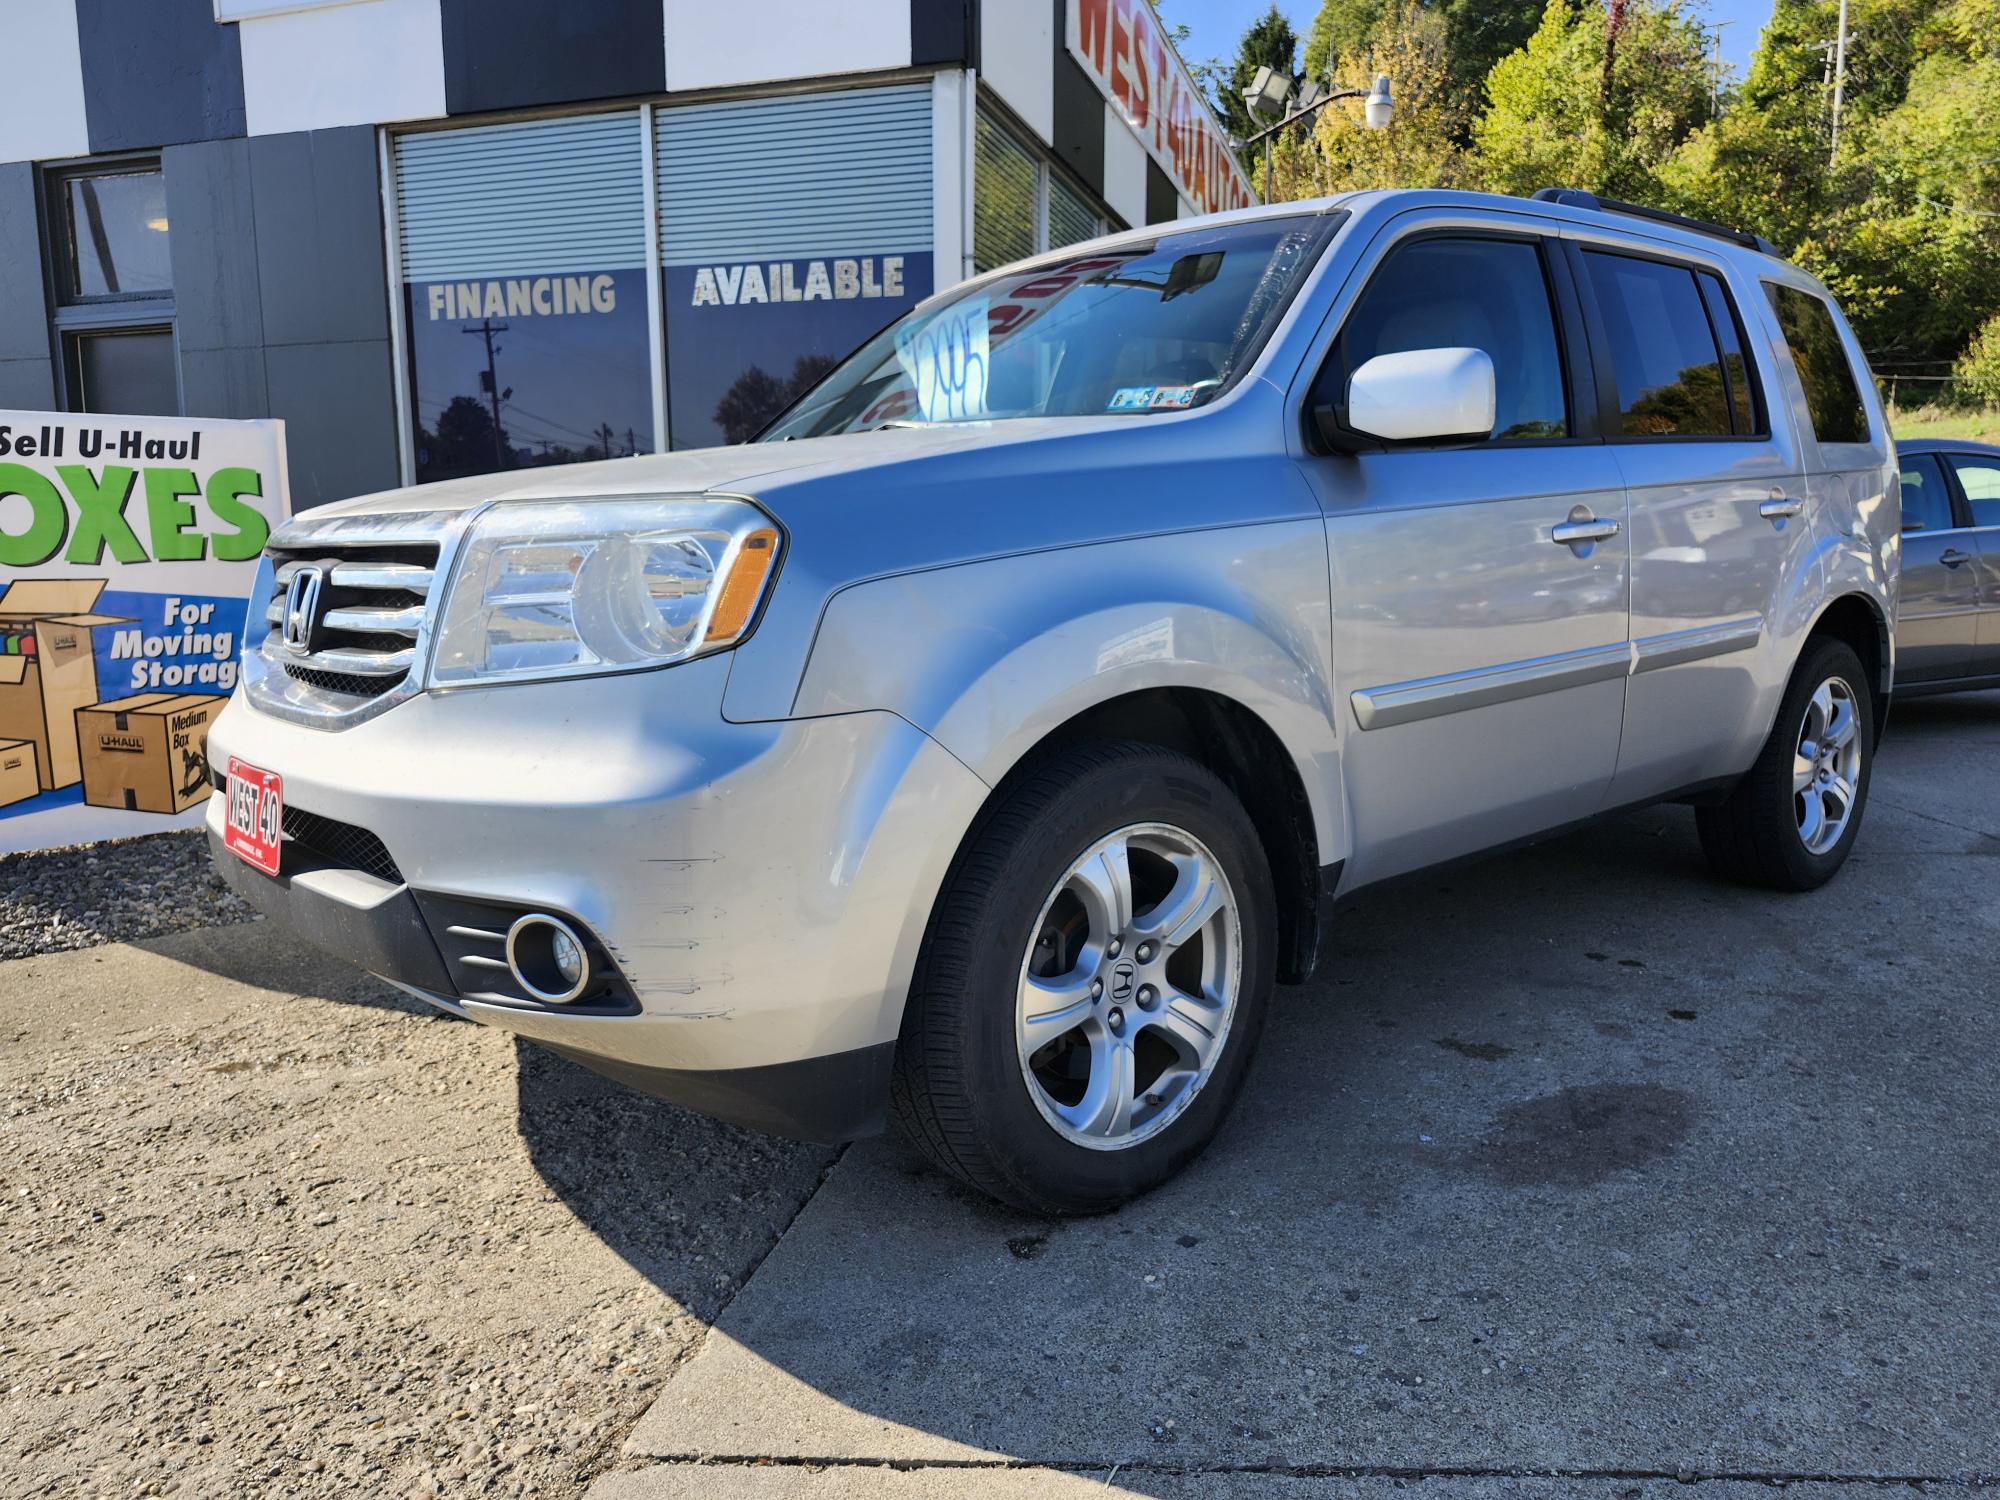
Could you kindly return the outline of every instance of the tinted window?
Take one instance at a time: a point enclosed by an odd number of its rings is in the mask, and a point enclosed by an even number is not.
[[[1924,530],[1928,531],[1952,529],[1955,525],[1947,484],[1937,458],[1929,454],[1912,454],[1902,458],[1901,477],[1902,529],[1906,531]]]
[[[973,249],[975,267],[981,271],[1029,257],[1037,251],[1037,161],[1005,128],[982,111],[975,118]]]
[[[1966,455],[1952,457],[1951,462],[1970,506],[1973,525],[1979,527],[2000,527],[2000,460]]]
[[[1766,288],[1788,346],[1804,392],[1815,435],[1822,443],[1867,442],[1869,434],[1867,418],[1857,382],[1830,308],[1821,298],[1793,288],[1766,283]]]
[[[1561,360],[1547,282],[1538,248],[1509,240],[1422,240],[1394,251],[1374,275],[1347,320],[1322,379],[1319,399],[1338,400],[1354,370],[1378,355],[1438,348],[1478,347],[1492,358],[1496,379],[1496,423],[1491,436],[1498,440],[1561,437],[1570,432]]]
[[[168,327],[79,334],[69,340],[71,396],[75,411],[145,415],[179,415],[180,409],[173,331]]]
[[[1712,327],[1722,352],[1724,372],[1728,384],[1735,430],[1739,435],[1759,432],[1749,368],[1740,325],[1731,302],[1719,278],[1710,273],[1699,272],[1697,278]]]
[[[1585,259],[1611,348],[1624,434],[1639,436],[1729,435],[1733,430],[1730,396],[1715,338],[1694,273],[1687,268],[1599,252],[1586,252]]]

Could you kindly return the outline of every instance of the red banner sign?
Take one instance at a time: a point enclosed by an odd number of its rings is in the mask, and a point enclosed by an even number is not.
[[[1068,0],[1066,46],[1183,195],[1204,213],[1248,206],[1257,200],[1222,130],[1162,28],[1148,0]]]

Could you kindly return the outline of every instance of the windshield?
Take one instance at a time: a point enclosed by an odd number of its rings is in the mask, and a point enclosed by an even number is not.
[[[1015,269],[969,284],[909,313],[850,356],[762,435],[764,442],[854,432],[880,427],[1036,416],[1139,415],[1191,409],[1211,400],[1250,364],[1342,215],[1271,218],[1204,228]]]

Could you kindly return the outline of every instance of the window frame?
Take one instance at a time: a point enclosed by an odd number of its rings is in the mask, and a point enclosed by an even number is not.
[[[1327,452],[1312,416],[1320,383],[1340,353],[1348,324],[1394,255],[1413,245],[1440,240],[1525,244],[1536,250],[1547,289],[1571,432],[1561,437],[1487,438],[1471,441],[1414,440],[1382,443],[1379,451],[1386,453],[1570,447],[1602,442],[1593,392],[1597,380],[1582,309],[1560,236],[1551,232],[1479,224],[1426,224],[1394,236],[1358,273],[1360,281],[1306,384],[1300,416],[1308,452],[1324,457]]]
[[[1715,443],[1770,443],[1773,433],[1764,377],[1726,267],[1621,242],[1605,241],[1580,242],[1566,238],[1562,242],[1570,259],[1589,330],[1598,381],[1598,423],[1608,445]],[[1730,433],[1685,433],[1639,434],[1624,432],[1624,407],[1617,390],[1617,373],[1609,334],[1585,258],[1585,254],[1600,254],[1653,263],[1688,273],[1718,357],[1733,427]],[[1733,430],[1736,415],[1726,357],[1698,278],[1704,273],[1713,275],[1721,286],[1724,300],[1734,320],[1749,383],[1753,432],[1739,434]]]
[[[156,153],[130,153],[44,164],[38,169],[37,198],[41,215],[40,238],[57,408],[69,412],[81,411],[80,337],[95,334],[139,333],[165,329],[172,341],[178,414],[185,414],[185,389],[178,336],[176,293],[172,290],[85,296],[68,293],[74,248],[69,231],[68,186],[79,179],[157,173],[166,183],[162,157]]]
[[[985,276],[1009,264],[1019,264],[1124,230],[1150,226],[1126,224],[1102,199],[1052,155],[1049,150],[991,90],[981,86],[974,101],[971,137],[976,141],[978,118],[982,115],[1030,159],[1035,170],[1033,248],[1017,261],[982,266],[976,259],[977,247],[973,237],[967,237],[966,259],[973,277]],[[1050,244],[1051,182],[1057,178],[1080,201],[1095,211],[1098,225],[1096,233],[1060,247]],[[968,145],[968,198],[977,202],[977,159]]]
[[[1969,501],[1963,492],[1951,460],[1955,455],[1945,450],[1927,450],[1908,454],[1899,454],[1899,502],[1900,498],[1900,470],[1909,460],[1929,458],[1943,480],[1946,503],[1952,519],[1951,526],[1935,528],[1899,528],[1902,537],[1946,535],[1973,529]]]
[[[1937,449],[1930,452],[1946,475],[1952,499],[1954,514],[1961,522],[1953,530],[1980,533],[1991,532],[2000,533],[2000,522],[1984,526],[1977,521],[1972,499],[1965,490],[1957,468],[1958,460],[1965,459],[2000,470],[2000,455],[1967,450]]]

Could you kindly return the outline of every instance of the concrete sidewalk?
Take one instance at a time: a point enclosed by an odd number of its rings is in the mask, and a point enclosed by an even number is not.
[[[2000,1075],[2000,696],[1900,707],[1855,859],[1833,887],[1806,899],[1735,890],[1708,877],[1685,810],[1651,810],[1530,851],[1378,893],[1347,909],[1321,980],[1281,994],[1257,1069],[1224,1135],[1183,1180],[1110,1218],[1049,1225],[996,1210],[881,1141],[852,1150],[641,1423],[592,1500],[664,1496],[1055,1495],[1114,1489],[1146,1495],[1380,1496],[1412,1478],[1447,1480],[1443,1494],[1650,1499],[1681,1478],[1716,1496],[1779,1480],[1825,1495],[1874,1492],[1884,1483],[1991,1484],[2000,1473]]]

